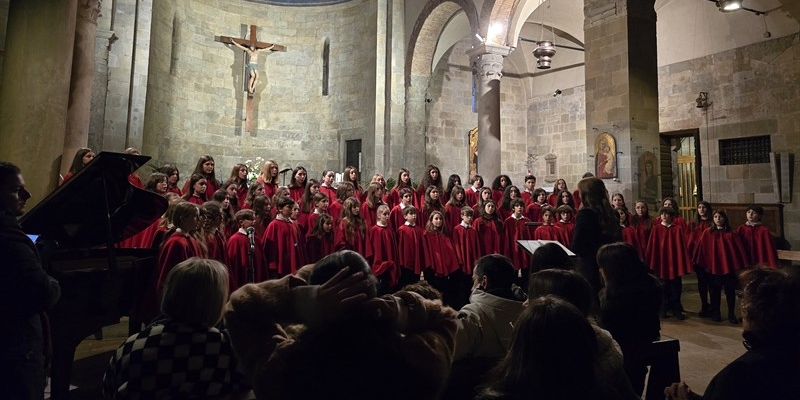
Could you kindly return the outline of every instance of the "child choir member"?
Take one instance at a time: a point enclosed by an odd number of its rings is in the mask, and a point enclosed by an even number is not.
[[[279,277],[296,273],[297,269],[305,265],[302,246],[303,244],[298,227],[290,219],[295,202],[289,196],[283,196],[278,198],[277,202],[274,207],[277,211],[275,218],[268,226],[261,243],[270,277]]]
[[[735,314],[735,292],[738,283],[737,273],[747,267],[747,256],[745,246],[740,235],[730,227],[727,215],[724,210],[716,210],[713,214],[713,222],[714,226],[705,230],[697,243],[692,259],[695,265],[701,265],[706,269],[710,292],[710,318],[717,322],[722,321],[720,308],[721,298],[721,291],[724,286],[726,298],[729,322],[735,324],[739,322]]]
[[[239,210],[234,217],[238,228],[236,232],[230,236],[227,242],[225,250],[226,263],[229,273],[229,287],[231,293],[247,283],[254,282],[260,282],[268,278],[266,267],[264,265],[264,256],[263,249],[253,233],[252,241],[253,245],[251,249],[251,238],[248,229],[254,226],[256,216],[253,210]],[[252,266],[250,255],[251,250],[253,251]],[[249,275],[252,270],[252,277]]]
[[[416,190],[416,202],[415,204],[418,210],[423,209],[426,201],[427,193],[429,186],[436,186],[440,195],[444,189],[442,177],[439,168],[433,164],[426,166],[426,170]],[[420,221],[424,224],[427,219],[423,219]]]
[[[307,215],[314,211],[315,206],[312,199],[314,195],[320,192],[320,187],[319,183],[315,179],[311,179],[305,187],[302,195],[300,200],[295,200],[299,203],[301,210],[301,215]],[[329,198],[329,202],[333,202],[336,198]],[[301,216],[301,220],[303,219]]]
[[[445,217],[445,221],[448,228],[449,232],[453,232],[454,227],[461,223],[461,209],[467,205],[465,201],[465,192],[462,186],[454,186],[449,199],[445,205],[444,213]]]
[[[69,170],[63,177],[61,183],[62,184],[68,180],[76,174],[81,170],[94,158],[95,154],[90,148],[79,148],[74,156]]]
[[[677,213],[673,208],[666,206],[659,211],[660,217],[660,222],[652,226],[645,252],[645,261],[660,279],[665,282],[664,288],[666,300],[665,309],[662,313],[663,318],[667,316],[667,312],[671,312],[674,317],[682,320],[686,318],[684,314],[680,296],[682,292],[682,276],[692,273],[691,261],[686,246],[686,232],[684,226],[672,222]]]
[[[498,175],[493,181],[491,187],[492,199],[496,204],[501,204],[503,195],[505,191],[508,186],[512,185],[512,181],[508,175]]]
[[[413,192],[413,188],[411,182],[410,174],[409,170],[405,168],[402,168],[399,170],[397,182],[390,192],[386,197],[386,204],[392,209],[396,206],[401,203],[401,195],[400,191],[405,188],[407,188]]]
[[[574,200],[571,193],[567,191],[562,191],[558,193],[558,194],[554,208],[558,209],[562,205],[566,205],[570,206],[574,211],[575,205]]]
[[[748,252],[748,256],[749,266],[756,266],[760,265],[767,266],[774,268],[778,266],[777,257],[777,253],[772,235],[767,227],[763,225],[761,221],[763,217],[764,211],[763,207],[758,205],[750,205],[746,211],[746,222],[738,227],[737,231],[742,237]]]
[[[639,256],[642,260],[645,250],[642,243],[640,242],[638,233],[635,228],[630,225],[629,220],[629,216],[630,214],[624,206],[615,207],[615,210],[619,217],[619,222],[621,229],[622,237],[622,241],[631,245],[636,250]]]
[[[457,298],[456,283],[459,279],[451,275],[459,272],[459,264],[452,241],[444,221],[444,214],[439,211],[433,211],[429,216],[422,239],[424,259],[424,275],[426,280],[435,288],[444,294],[445,304],[451,304]]]
[[[340,250],[345,249],[364,254],[366,230],[366,225],[360,213],[360,205],[358,199],[354,197],[350,197],[343,201],[343,208],[341,217],[335,235],[336,250]]]
[[[221,187],[221,183],[216,179],[215,172],[215,160],[209,155],[202,155],[199,159],[191,175],[198,174],[205,178],[208,188],[207,192],[212,194]],[[182,191],[184,194],[191,192],[191,178],[184,186]]]
[[[144,187],[144,189],[163,195],[167,193],[167,189],[168,185],[167,181],[167,177],[164,173],[156,172],[151,174],[150,174]]]
[[[313,196],[311,200],[313,204],[314,208],[312,212],[307,214],[302,213],[298,220],[298,224],[301,228],[301,232],[305,235],[315,226],[316,219],[323,214],[328,214],[330,202],[326,194],[318,193]]]
[[[403,214],[406,222],[397,230],[398,252],[398,262],[400,269],[399,286],[404,286],[419,281],[424,262],[422,243],[423,230],[416,223],[418,215],[416,208],[410,205],[403,209]]]
[[[651,229],[654,222],[661,222],[657,221],[649,215],[649,211],[647,203],[643,200],[637,200],[635,204],[635,212],[631,219],[631,226],[635,228],[639,236],[639,240],[645,247],[648,242]]]
[[[569,191],[566,182],[564,179],[559,178],[556,182],[554,186],[553,191],[547,196],[546,203],[553,207],[557,207],[561,191],[565,191],[569,193]]]
[[[255,214],[255,221],[254,225],[256,236],[259,240],[260,244],[268,226],[272,219],[272,203],[269,197],[261,195],[257,195],[253,201],[253,210]]]
[[[470,181],[470,186],[465,189],[465,201],[467,206],[474,207],[477,203],[479,199],[480,194],[479,194],[484,185],[484,181],[482,176],[475,174]],[[473,212],[475,209],[473,208]]]
[[[460,299],[456,299],[458,304],[467,304],[470,290],[472,286],[471,279],[473,273],[473,269],[480,256],[478,233],[472,225],[474,216],[474,210],[469,206],[464,206],[461,210],[461,223],[453,228],[452,235],[453,243],[462,274],[465,278],[459,289],[462,295]]]
[[[396,233],[400,227],[405,224],[404,210],[406,207],[413,206],[413,199],[414,195],[411,188],[402,188],[400,191],[400,203],[396,205],[391,209],[390,216],[390,226]]]
[[[627,210],[629,209],[628,208],[625,202],[624,196],[620,193],[616,192],[612,194],[611,199],[611,203],[612,207],[616,209],[616,208],[623,207]],[[632,214],[628,211],[628,221],[630,221],[632,216]]]
[[[709,280],[708,271],[704,265],[697,262],[700,260],[693,257],[697,249],[697,245],[705,232],[710,228],[714,228],[713,217],[713,210],[711,204],[705,201],[699,201],[697,206],[694,220],[690,224],[688,232],[688,238],[687,249],[693,262],[693,268],[695,272],[698,283],[698,291],[701,302],[701,309],[699,312],[699,317],[711,317],[711,310],[708,299],[709,289]]]
[[[273,198],[278,188],[278,176],[279,170],[277,162],[273,160],[266,160],[262,166],[257,181],[264,185],[264,195],[268,197]]]
[[[381,185],[377,183],[371,183],[368,187],[365,196],[365,200],[361,206],[360,213],[368,229],[376,224],[377,220],[377,208],[383,204],[383,189]],[[354,189],[354,196],[358,199],[360,199],[360,194]]]
[[[533,196],[535,188],[536,182],[536,176],[529,174],[524,177],[524,188],[521,194],[521,196],[524,202],[526,207],[533,202]]]
[[[254,182],[249,186],[247,195],[245,199],[244,203],[241,204],[241,209],[253,209],[254,200],[256,196],[264,196],[264,185],[259,182]]]
[[[441,194],[441,198],[442,204],[446,204],[449,200],[453,191],[454,187],[462,185],[460,176],[457,174],[451,174],[448,178],[447,184],[444,190]]]
[[[188,186],[183,197],[186,201],[199,206],[203,204],[206,200],[206,194],[208,187],[207,181],[204,175],[200,174],[192,174],[189,181],[187,181]]]
[[[440,199],[441,189],[433,185],[429,185],[425,191],[418,212],[418,220],[422,221],[423,226],[429,218],[432,212],[437,211],[441,212],[443,209]]]
[[[515,269],[519,271],[523,269],[527,269],[529,264],[529,258],[527,252],[517,244],[517,240],[530,240],[534,237],[530,226],[526,225],[531,222],[524,214],[524,200],[518,198],[511,201],[511,208],[513,212],[510,216],[505,219],[503,224],[504,228],[505,244],[503,254],[511,260]],[[517,273],[521,276],[521,271]]]
[[[233,167],[229,177],[225,184],[226,185],[231,183],[235,184],[235,192],[237,200],[236,203],[236,210],[240,209],[240,205],[244,204],[248,194],[248,180],[247,176],[249,171],[247,165],[239,163]]]
[[[543,208],[541,213],[542,225],[536,228],[533,234],[533,240],[548,240],[557,241],[565,245],[567,241],[566,240],[565,235],[562,229],[555,225],[555,209],[548,205]]]
[[[225,195],[225,199],[228,204],[228,206],[232,208],[234,213],[241,208],[240,204],[244,204],[239,201],[237,189],[238,187],[236,183],[228,181],[228,182],[223,183],[222,187],[217,192],[222,191]],[[214,200],[214,195],[217,193],[215,192],[211,193],[210,200]],[[207,192],[207,197],[209,197],[208,194]]]
[[[542,222],[542,210],[547,204],[546,200],[547,198],[547,193],[543,188],[538,188],[534,190],[532,199],[534,200],[526,207],[525,213],[527,217],[533,222]]]
[[[295,202],[300,203],[305,193],[307,184],[307,173],[306,169],[302,166],[297,166],[292,172],[289,185],[290,195]]]
[[[329,204],[328,213],[333,217],[335,226],[338,226],[338,222],[340,221],[344,208],[344,202],[348,199],[354,197],[354,187],[348,182],[341,182],[338,186],[335,192],[335,197],[336,201],[330,201]]]
[[[480,215],[482,212],[485,202],[492,200],[492,189],[488,187],[482,187],[478,193],[478,198],[476,202],[473,206],[473,210],[475,211],[475,214]]]
[[[670,197],[665,197],[662,202],[662,207],[667,207],[671,208],[675,211],[675,215],[672,221],[673,224],[677,224],[683,226],[685,229],[689,227],[685,220],[680,214],[679,206],[674,198]]]
[[[354,188],[354,195],[363,203],[366,199],[366,193],[364,189],[361,185],[359,181],[359,174],[358,169],[354,166],[346,166],[343,172],[343,177],[344,181],[352,184]]]
[[[497,211],[499,217],[501,221],[505,221],[513,212],[513,210],[510,203],[516,199],[521,197],[519,189],[516,186],[508,185],[505,190]]]
[[[179,196],[183,196],[182,190],[178,187],[178,183],[180,179],[179,171],[176,165],[172,163],[166,163],[159,168],[159,172],[163,173],[167,176],[168,180],[168,185],[167,192],[174,193]]]
[[[138,170],[136,170],[129,174],[127,178],[130,184],[139,188],[144,188],[144,183],[143,183]],[[125,149],[123,153],[133,155],[141,155],[138,149],[132,147],[128,147],[130,148]]]
[[[558,216],[558,220],[555,225],[559,227],[563,230],[565,241],[566,241],[565,246],[570,247],[574,233],[575,228],[574,215],[575,212],[573,208],[568,205],[561,205],[555,210]]]
[[[237,211],[233,211],[229,201],[228,193],[221,189],[216,192],[212,195],[212,200],[220,203],[222,212],[222,222],[220,228],[226,238],[228,238],[239,229],[234,217]]]
[[[330,215],[325,213],[316,218],[314,224],[306,237],[306,251],[308,263],[315,263],[324,257],[334,252],[335,248],[333,226],[334,226],[333,219]]]
[[[214,259],[225,264],[225,251],[226,239],[224,234],[220,229],[222,222],[222,208],[221,204],[215,201],[207,201],[200,207],[202,224],[199,231],[201,240],[205,243],[207,251],[208,258]]]
[[[499,219],[496,212],[496,206],[494,201],[488,199],[484,204],[479,217],[475,223],[474,227],[478,235],[480,244],[480,256],[491,254],[502,254],[503,246],[503,223]]]
[[[334,183],[335,171],[327,169],[323,171],[322,177],[322,181],[319,188],[321,192],[326,194],[330,198],[336,198],[336,189],[333,184]]]
[[[377,208],[377,219],[376,224],[368,229],[365,252],[364,256],[372,267],[373,272],[379,283],[378,287],[380,295],[391,293],[398,283],[398,269],[397,265],[398,257],[398,251],[396,237],[393,230],[389,225],[390,213],[389,207],[384,204],[380,204]]]

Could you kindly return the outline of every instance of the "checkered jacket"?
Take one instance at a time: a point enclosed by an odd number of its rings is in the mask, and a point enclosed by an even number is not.
[[[173,399],[218,398],[244,389],[244,376],[234,355],[227,332],[212,328],[192,326],[167,319],[154,322],[141,332],[128,338],[117,350],[111,361],[104,377],[104,387],[105,397],[111,399]]]

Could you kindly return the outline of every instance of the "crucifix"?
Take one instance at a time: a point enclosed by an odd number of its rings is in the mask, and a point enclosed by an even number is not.
[[[243,39],[224,36],[216,36],[214,40],[226,44],[230,44],[242,50],[245,54],[245,62],[243,68],[243,90],[247,95],[245,125],[245,129],[248,133],[252,131],[253,116],[253,99],[255,92],[255,88],[259,77],[258,66],[258,54],[262,51],[286,51],[286,47],[282,45],[258,41],[256,34],[257,26],[250,24],[250,30],[249,39]]]

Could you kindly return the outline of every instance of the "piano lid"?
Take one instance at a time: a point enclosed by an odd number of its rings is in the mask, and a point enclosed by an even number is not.
[[[130,184],[127,177],[147,162],[151,157],[108,152],[101,152],[83,169],[49,195],[21,218],[20,223],[25,233],[39,235],[44,239],[56,240],[62,248],[83,248],[116,243],[145,229],[164,213],[168,205],[167,199],[156,193],[141,189]]]

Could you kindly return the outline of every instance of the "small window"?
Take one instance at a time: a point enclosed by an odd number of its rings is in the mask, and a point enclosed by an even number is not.
[[[719,140],[719,147],[720,165],[733,165],[752,164],[769,163],[769,154],[771,151],[771,138],[768,134],[763,136],[759,136],[731,139]]]

